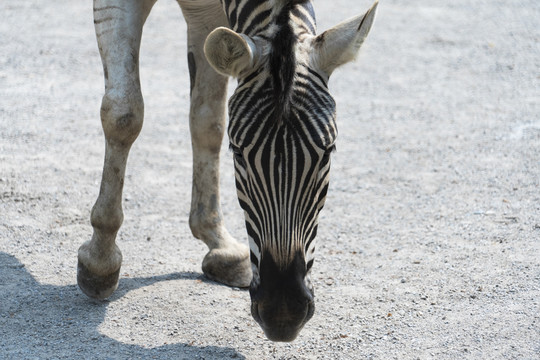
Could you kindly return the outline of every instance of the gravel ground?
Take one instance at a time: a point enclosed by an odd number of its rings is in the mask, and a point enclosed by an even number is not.
[[[3,0],[0,4],[0,309],[0,359],[540,359],[540,3],[536,0],[444,0],[427,4],[416,0],[382,0],[374,27],[358,61],[335,73],[330,85],[337,101],[340,131],[327,204],[321,216],[318,255],[313,274],[316,291],[316,314],[293,344],[270,343],[249,315],[249,293],[206,280],[199,269],[206,247],[192,237],[187,224],[191,183],[191,152],[187,121],[189,82],[186,60],[186,28],[177,4],[171,0],[159,1],[148,21],[142,46],[141,70],[146,109],[145,127],[132,151],[126,178],[124,224],[118,239],[124,258],[119,289],[107,302],[87,299],[76,287],[76,255],[79,245],[90,237],[89,212],[98,192],[104,144],[98,113],[104,82],[92,26],[91,1]],[[244,220],[236,199],[231,158],[224,144],[222,174],[224,212],[231,232],[245,242]],[[369,1],[316,1],[320,30],[370,7]]]

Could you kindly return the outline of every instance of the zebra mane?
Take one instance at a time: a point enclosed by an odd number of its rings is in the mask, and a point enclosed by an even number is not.
[[[269,61],[273,87],[273,95],[275,103],[275,107],[273,116],[276,123],[281,123],[282,119],[288,117],[290,109],[290,99],[292,84],[293,86],[296,64],[296,58],[294,48],[297,41],[297,37],[294,32],[289,23],[291,10],[297,5],[307,2],[309,0],[282,0],[283,7],[276,19],[275,23],[278,29],[275,35],[272,39],[272,48]]]

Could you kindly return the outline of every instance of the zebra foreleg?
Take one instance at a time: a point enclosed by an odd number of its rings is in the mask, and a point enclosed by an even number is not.
[[[78,269],[77,280],[82,291],[89,296],[101,299],[108,297],[117,287],[122,257],[120,250],[115,243],[116,235],[123,221],[122,202],[122,194],[126,164],[130,148],[141,130],[143,121],[143,103],[139,80],[138,56],[143,25],[155,0],[124,1],[120,0],[94,0],[94,18],[96,34],[104,69],[105,81],[105,92],[101,107],[101,120],[106,142],[105,157],[100,192],[91,214],[91,223],[94,229],[92,238],[81,246],[78,253]]]
[[[188,56],[191,84],[190,126],[193,152],[193,175],[191,208],[189,222],[193,235],[204,242],[208,246],[209,250],[202,263],[202,269],[207,277],[231,286],[246,287],[250,284],[252,275],[248,247],[237,242],[225,228],[220,203],[219,178],[219,168],[220,150],[225,128],[225,113],[227,78],[215,72],[204,56],[203,47],[206,37],[215,27],[226,25],[227,21],[225,17],[219,1],[180,1],[180,4],[188,25]]]

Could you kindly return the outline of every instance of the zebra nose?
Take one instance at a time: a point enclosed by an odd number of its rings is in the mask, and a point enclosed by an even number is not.
[[[260,325],[269,340],[281,342],[289,342],[294,340],[298,335],[303,326],[310,320],[314,313],[314,307],[313,296],[307,288],[303,288],[304,292],[300,297],[298,293],[291,297],[287,296],[277,296],[274,293],[270,298],[252,302],[251,311],[254,318]]]

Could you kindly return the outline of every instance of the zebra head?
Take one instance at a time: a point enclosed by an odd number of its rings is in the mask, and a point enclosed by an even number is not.
[[[239,202],[245,213],[245,219],[250,245],[253,276],[250,289],[252,314],[270,340],[291,342],[314,313],[314,296],[309,274],[313,264],[319,213],[324,204],[329,182],[330,158],[337,135],[335,120],[335,103],[327,87],[329,76],[339,66],[354,59],[372,25],[377,3],[365,14],[352,18],[316,36],[314,12],[310,1],[287,0],[263,1],[246,0],[228,1],[223,2],[232,29],[218,28],[209,35],[205,44],[205,53],[210,63],[218,72],[238,78],[238,86],[229,102],[229,138],[234,157],[236,184]]]

